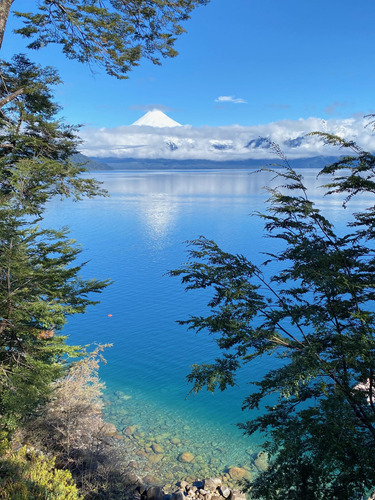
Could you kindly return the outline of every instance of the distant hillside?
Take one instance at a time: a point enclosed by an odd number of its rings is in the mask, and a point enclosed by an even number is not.
[[[253,159],[233,161],[188,160],[150,159],[119,159],[107,157],[105,158],[95,159],[97,164],[101,166],[98,170],[110,169],[111,170],[170,170],[215,169],[237,169],[260,168],[280,164],[280,160],[274,158],[257,160]],[[334,162],[339,158],[332,156],[316,156],[318,157],[294,159],[288,161],[293,168],[322,168],[326,165]],[[103,169],[103,164],[107,167]]]
[[[72,156],[72,160],[76,163],[84,164],[85,168],[89,171],[114,170],[112,169],[114,168],[110,166],[106,163],[102,161],[90,158],[86,156],[81,153],[78,153]]]

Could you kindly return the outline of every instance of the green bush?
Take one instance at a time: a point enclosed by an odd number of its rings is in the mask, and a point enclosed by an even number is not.
[[[0,498],[3,500],[78,500],[82,498],[79,494],[76,486],[69,471],[55,468],[55,458],[51,459],[34,451],[28,451],[26,446],[17,452],[9,453],[0,459]]]

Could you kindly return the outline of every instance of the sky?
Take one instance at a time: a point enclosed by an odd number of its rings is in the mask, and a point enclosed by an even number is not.
[[[184,26],[187,32],[180,37],[175,46],[180,54],[174,59],[164,59],[160,67],[144,59],[129,75],[129,80],[120,80],[107,76],[102,68],[92,68],[64,58],[57,47],[31,52],[32,59],[44,64],[51,64],[57,67],[64,82],[56,91],[56,98],[63,107],[63,114],[68,122],[83,124],[82,134],[86,140],[86,152],[96,153],[90,144],[90,136],[95,138],[97,150],[102,140],[108,153],[108,134],[113,134],[123,144],[128,143],[133,132],[126,128],[152,108],[160,109],[182,125],[189,125],[186,136],[190,137],[192,129],[206,139],[209,133],[215,141],[217,134],[227,130],[229,138],[221,140],[233,141],[236,126],[253,137],[264,135],[274,139],[271,132],[280,122],[292,139],[309,129],[313,119],[329,132],[333,123],[339,129],[341,120],[345,125],[343,130],[375,148],[371,138],[372,129],[363,129],[363,116],[375,112],[374,90],[375,68],[373,61],[375,34],[372,23],[375,16],[375,1],[365,0],[355,3],[348,0],[213,0],[206,6],[197,8]],[[18,52],[25,52],[25,40],[10,33],[15,22],[11,20],[8,25],[1,56],[5,59]],[[32,10],[35,0],[14,0],[14,10]]]

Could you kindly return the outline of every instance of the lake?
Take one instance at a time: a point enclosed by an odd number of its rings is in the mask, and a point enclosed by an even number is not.
[[[111,404],[107,408],[107,418],[125,433],[124,447],[128,450],[142,474],[155,474],[165,482],[183,479],[221,475],[231,466],[245,467],[249,474],[254,469],[253,460],[260,447],[256,439],[244,436],[235,425],[251,416],[241,411],[241,402],[251,390],[249,382],[260,376],[265,368],[258,360],[240,371],[237,387],[221,393],[212,394],[205,392],[187,397],[190,389],[185,378],[192,364],[214,359],[218,350],[212,339],[203,333],[197,335],[175,322],[192,314],[204,313],[208,295],[199,291],[186,293],[178,279],[166,276],[167,271],[179,267],[187,258],[185,242],[201,235],[214,240],[225,250],[235,253],[242,253],[259,264],[264,260],[260,252],[273,249],[274,241],[264,237],[262,220],[248,215],[257,210],[264,211],[268,193],[262,188],[270,183],[270,174],[241,171],[114,171],[91,174],[103,182],[111,197],[84,200],[78,203],[53,201],[48,208],[45,220],[46,227],[70,226],[72,236],[83,246],[82,259],[87,262],[83,277],[110,278],[114,283],[101,294],[99,305],[89,308],[86,314],[70,318],[64,332],[70,336],[69,343],[76,344],[112,343],[113,347],[106,351],[107,364],[101,368],[100,375],[107,385],[106,396]],[[316,171],[307,169],[302,172],[314,198],[339,226],[343,224],[341,202],[337,197],[322,198]],[[193,462],[183,464],[178,457],[185,451],[194,454]],[[159,444],[163,452],[158,454],[150,451],[154,444]]]

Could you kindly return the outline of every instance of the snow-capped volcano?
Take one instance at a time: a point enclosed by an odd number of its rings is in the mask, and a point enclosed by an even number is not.
[[[320,156],[337,156],[337,148],[326,144],[323,137],[308,134],[321,128],[330,134],[353,139],[366,151],[375,151],[375,136],[372,129],[364,128],[365,121],[361,118],[335,119],[324,122],[319,118],[312,117],[307,119],[289,120],[254,126],[241,126],[237,125],[216,127],[206,126],[195,127],[188,125],[181,126],[159,110],[154,109],[138,120],[131,126],[122,126],[115,128],[87,129],[80,132],[87,144],[83,152],[86,156],[112,158],[194,160],[232,161],[252,159],[259,160],[275,158],[277,147],[290,159],[309,158]]]
[[[169,127],[175,127],[182,126],[181,124],[175,121],[169,117],[164,113],[157,109],[155,109],[148,112],[140,118],[131,125],[141,126],[160,127],[158,128]]]

